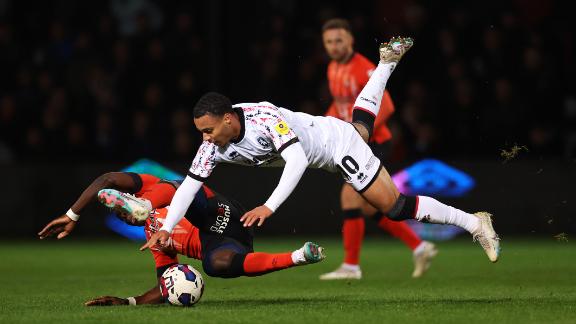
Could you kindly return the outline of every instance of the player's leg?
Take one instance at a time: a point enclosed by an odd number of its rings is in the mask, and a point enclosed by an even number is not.
[[[432,258],[436,257],[437,249],[433,243],[422,240],[414,230],[409,226],[407,222],[397,222],[390,220],[365,200],[362,197],[362,208],[363,214],[374,220],[379,228],[384,231],[399,239],[411,250],[414,264],[414,269],[412,275],[413,278],[420,278],[430,267]],[[391,149],[391,143],[389,141],[381,143],[373,142],[369,144],[373,154],[382,162],[386,161]],[[356,191],[354,194],[359,195]]]
[[[493,228],[490,214],[481,212],[474,214],[467,213],[463,211],[442,203],[433,198],[425,196],[406,196],[399,193],[386,170],[382,168],[375,180],[362,192],[362,196],[369,202],[388,217],[393,220],[398,221],[409,219],[415,219],[421,222],[456,225],[466,230],[473,235],[474,239],[479,241],[492,262],[497,262],[500,250],[499,247],[499,239]]]
[[[296,266],[316,263],[322,261],[325,257],[325,255],[322,247],[315,243],[311,242],[306,242],[302,247],[292,252],[280,253],[274,253],[254,252],[247,254],[244,263],[244,271],[246,276],[257,276],[276,271]]]
[[[350,185],[344,184],[342,188],[340,200],[342,209],[344,216],[342,230],[342,234],[344,249],[344,261],[339,268],[334,271],[321,275],[319,279],[323,280],[354,279],[361,279],[362,275],[359,263],[360,254],[362,243],[364,237],[365,225],[364,215],[361,208],[365,201]]]
[[[499,239],[492,226],[491,216],[487,213],[481,213],[471,214],[447,205],[427,196],[407,196],[400,194],[387,171],[383,168],[379,159],[375,157],[370,148],[353,128],[343,128],[340,135],[349,142],[338,151],[334,158],[345,179],[349,183],[372,205],[389,218],[396,221],[400,221],[408,219],[415,219],[422,222],[426,222],[455,225],[465,229],[473,235],[475,240],[479,241],[492,262],[497,262],[499,251]]]
[[[98,194],[98,198],[101,203],[119,213],[126,213],[131,214],[136,218],[140,220],[147,218],[151,210],[165,207],[169,205],[177,189],[177,182],[161,180],[156,183],[150,184],[146,190],[139,197],[113,189],[102,189]]]
[[[149,187],[150,188],[141,194],[140,198],[150,201],[152,209],[161,208],[165,207],[169,205],[177,189],[178,185],[175,181],[162,180],[157,183]]]
[[[170,202],[175,193],[178,184],[176,181],[162,180],[154,176],[145,174],[127,173],[133,177],[135,183],[140,183],[139,187],[143,190],[138,198],[134,195],[113,189],[104,189],[98,192],[98,197],[99,201],[108,207],[113,209],[118,213],[127,213],[132,215],[136,218],[140,220],[146,219],[152,209],[166,207]]]
[[[419,278],[429,269],[432,259],[437,255],[438,251],[435,244],[421,239],[415,231],[404,221],[401,222],[393,221],[383,215],[383,214],[372,207],[374,211],[371,217],[378,225],[379,228],[389,233],[393,236],[401,240],[405,245],[411,249],[414,263],[414,269],[412,275],[413,278]]]
[[[365,142],[368,142],[369,138],[372,134],[375,118],[378,114],[381,104],[382,99],[387,82],[392,72],[403,55],[412,47],[413,43],[412,38],[394,37],[387,43],[382,43],[379,48],[380,56],[380,61],[367,83],[361,91],[354,104],[353,113],[353,124],[361,135]]]
[[[278,253],[253,252],[251,248],[234,240],[226,237],[220,244],[215,245],[205,253],[203,260],[203,268],[206,274],[210,276],[225,278],[232,278],[242,276],[257,276],[299,265],[309,264],[318,262],[324,259],[323,248],[314,243],[308,242],[301,248],[292,252]]]

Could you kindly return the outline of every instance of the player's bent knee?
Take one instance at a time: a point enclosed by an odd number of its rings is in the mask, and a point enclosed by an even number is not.
[[[363,124],[364,123],[353,122],[352,124],[355,128],[356,130],[364,141],[364,142],[368,143],[368,142],[370,138],[370,130],[367,125]]]
[[[244,275],[243,263],[246,256],[245,254],[239,254],[233,251],[227,251],[217,251],[213,253],[210,253],[208,257],[204,259],[202,264],[205,273],[209,276],[223,278],[235,278]]]
[[[416,213],[416,209],[417,205],[416,197],[411,196],[407,196],[400,194],[396,200],[396,201],[390,210],[388,211],[387,216],[391,219],[397,221],[402,221],[408,219],[413,219]]]
[[[352,123],[356,128],[364,140],[365,140],[367,143],[372,134],[375,121],[375,116],[368,112],[364,110],[360,109],[353,109]]]

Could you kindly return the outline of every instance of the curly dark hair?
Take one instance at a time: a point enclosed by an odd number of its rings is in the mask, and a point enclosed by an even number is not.
[[[210,114],[216,116],[222,116],[227,113],[233,113],[232,104],[230,99],[223,95],[219,93],[215,92],[208,92],[201,97],[196,104],[193,111],[194,118],[199,118],[207,114]]]

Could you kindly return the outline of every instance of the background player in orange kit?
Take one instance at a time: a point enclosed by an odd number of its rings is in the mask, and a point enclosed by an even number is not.
[[[372,217],[381,229],[402,240],[413,252],[414,266],[413,277],[418,278],[429,268],[431,259],[438,253],[433,243],[421,240],[417,234],[404,222],[396,222],[384,217],[348,184],[344,183],[341,192],[340,202],[344,217],[342,231],[345,254],[343,263],[337,270],[319,276],[323,280],[348,279],[361,279],[362,274],[359,263],[360,259],[360,252],[365,230],[364,216]],[[322,36],[325,49],[331,60],[328,67],[327,76],[330,90],[333,100],[325,115],[330,116],[352,123],[353,105],[360,92],[369,79],[375,65],[362,55],[353,50],[354,40],[348,20],[336,18],[327,21],[322,28]],[[394,105],[387,89],[383,96],[379,112],[375,120],[373,131],[369,144],[376,156],[384,163],[390,150],[390,142],[392,135],[386,123],[394,111]]]
[[[315,263],[324,259],[323,248],[312,242],[305,243],[303,247],[292,252],[278,253],[253,252],[253,230],[241,225],[240,218],[246,211],[238,202],[227,198],[204,186],[198,192],[186,216],[176,226],[170,238],[170,244],[163,247],[155,247],[151,249],[155,262],[158,278],[170,266],[178,263],[178,254],[201,260],[204,271],[209,276],[227,278],[242,276],[257,276],[299,265]],[[102,175],[89,185],[67,213],[49,223],[38,235],[42,239],[54,235],[60,239],[68,235],[74,228],[82,210],[97,197],[100,202],[116,211],[119,218],[130,225],[143,226],[147,239],[161,227],[169,209],[165,208],[169,203],[181,182],[162,180],[151,175],[122,172],[114,172]],[[98,297],[87,302],[86,306],[124,305],[133,304],[151,304],[164,302],[157,285],[140,296],[124,298],[109,296]]]

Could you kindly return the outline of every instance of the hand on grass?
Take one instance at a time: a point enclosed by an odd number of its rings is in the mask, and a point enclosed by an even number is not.
[[[128,299],[110,296],[103,296],[87,301],[84,306],[110,306],[127,305],[129,304]]]

